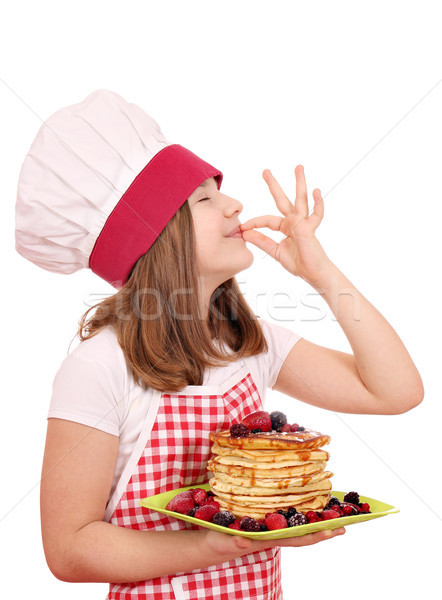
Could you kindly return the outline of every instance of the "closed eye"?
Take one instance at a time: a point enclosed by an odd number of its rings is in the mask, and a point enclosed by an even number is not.
[[[209,200],[209,198],[203,198],[198,201],[200,202],[205,200]]]

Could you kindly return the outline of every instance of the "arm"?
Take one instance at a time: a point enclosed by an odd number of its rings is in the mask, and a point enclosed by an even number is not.
[[[106,504],[112,482],[118,451],[118,438],[104,432],[76,423],[59,419],[49,419],[41,484],[41,510],[43,543],[47,562],[53,574],[61,580],[73,582],[133,582],[222,563],[237,557],[277,545],[294,546],[309,545],[344,533],[344,529],[322,532],[288,540],[261,542],[208,530],[146,532],[119,527],[103,521]]]
[[[268,170],[263,172],[278,207],[285,217],[267,216],[255,218],[242,225],[244,239],[255,244],[281,263],[289,272],[304,279],[322,295],[340,324],[353,350],[353,355],[319,346],[305,340],[298,341],[288,355],[280,371],[274,389],[319,407],[341,412],[383,414],[393,414],[405,412],[420,403],[424,394],[421,378],[409,354],[395,331],[383,317],[328,258],[314,234],[323,217],[323,203],[319,189],[313,192],[315,203],[313,212],[309,217],[305,179],[302,167],[296,167],[296,200],[293,206]],[[264,226],[281,231],[287,236],[280,244],[252,229]]]

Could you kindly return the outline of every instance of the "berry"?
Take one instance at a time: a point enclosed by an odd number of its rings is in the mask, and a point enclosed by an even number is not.
[[[236,520],[229,525],[228,524],[228,528],[236,530],[240,530],[241,529],[240,525],[241,521],[240,519],[234,519]]]
[[[342,508],[339,504],[335,504],[330,507],[331,506],[327,506],[326,509],[330,509],[339,513],[340,516],[344,516],[344,513]]]
[[[232,523],[235,521],[235,516],[231,513],[228,511],[220,511],[213,516],[212,522],[218,525],[222,526],[227,527]]]
[[[265,523],[260,523],[260,531],[268,531],[267,527],[266,527]]]
[[[339,512],[332,509],[324,509],[322,512],[322,520],[328,520],[336,518],[338,518],[341,516]]]
[[[207,504],[207,505],[200,507],[195,513],[194,517],[198,519],[206,521],[211,522],[214,516],[220,510],[217,507],[211,504]]]
[[[259,429],[263,432],[271,431],[272,427],[272,422],[269,413],[265,411],[257,411],[246,416],[242,421],[243,424],[247,426],[249,430]]]
[[[340,501],[335,496],[331,496],[327,505],[326,508],[330,508],[335,505],[340,505]]]
[[[195,506],[194,507],[190,509],[187,513],[187,517],[188,516],[194,517],[195,513],[198,509],[200,507]]]
[[[195,506],[195,501],[194,503],[192,491],[189,490],[178,494],[173,498],[169,502],[166,506],[166,509],[171,511],[176,512],[183,514],[187,514],[189,510]]]
[[[294,515],[299,513],[298,512],[293,506],[290,506],[287,511],[287,517],[289,518]]]
[[[201,488],[195,488],[192,490],[193,499],[197,505],[201,505],[202,502],[207,499],[207,491]]]
[[[344,501],[352,504],[356,504],[356,506],[359,502],[359,495],[357,492],[351,491],[346,494],[343,499]]]
[[[252,429],[251,432],[252,433],[261,433],[262,431],[261,429],[257,428],[256,429]]]
[[[290,432],[291,430],[291,425],[287,423],[286,424],[282,426],[281,431],[282,432]]]
[[[265,524],[268,530],[275,530],[280,529],[287,528],[287,522],[286,518],[282,515],[278,513],[273,513],[267,516],[265,520]]]
[[[360,507],[362,512],[367,513],[371,512],[370,509],[370,507],[368,503],[362,503]]]
[[[230,427],[230,434],[232,438],[240,438],[249,435],[249,430],[247,426],[242,423],[238,424],[235,424]]]
[[[296,422],[295,424],[292,424],[290,429],[292,433],[293,432],[296,432],[298,430],[299,426]]]
[[[211,505],[213,505],[217,507],[219,512],[220,508],[220,506],[218,502],[212,497],[209,497],[201,501],[200,506]]]
[[[315,511],[308,511],[305,515],[307,518],[309,523],[314,523],[319,522],[322,520],[317,514]]]
[[[301,431],[299,432],[305,431],[305,427],[301,426],[298,426],[298,427],[297,431]]]
[[[341,503],[341,508],[345,516],[352,516],[360,513],[360,509],[354,505],[353,504],[345,503],[347,504]]]
[[[303,525],[307,524],[309,522],[307,516],[301,513],[298,513],[294,515],[289,517],[288,522],[288,526],[291,527]]]
[[[255,519],[248,516],[246,516],[241,519],[240,524],[240,529],[245,531],[252,532],[256,532],[260,531],[260,525]]]
[[[283,426],[287,423],[287,418],[285,414],[279,411],[274,411],[270,414],[271,422],[271,428],[277,431],[280,431]]]

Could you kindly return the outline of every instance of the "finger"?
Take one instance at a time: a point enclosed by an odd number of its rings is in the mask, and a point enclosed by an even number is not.
[[[263,215],[250,219],[244,223],[240,225],[242,231],[250,229],[266,227],[275,231],[279,231],[281,224],[284,219],[281,217],[273,215]]]
[[[313,211],[307,220],[312,224],[314,231],[318,227],[322,220],[324,215],[324,206],[323,199],[321,193],[319,189],[316,189],[313,191],[314,205]]]
[[[276,259],[276,255],[279,244],[270,238],[259,232],[254,230],[247,230],[243,232],[243,238],[246,242],[250,242],[271,256]]]
[[[281,545],[287,546],[293,546],[298,547],[310,545],[313,545],[344,534],[346,531],[344,527],[342,527],[335,530],[323,530],[318,532],[296,537],[280,540]]]
[[[296,211],[303,215],[303,216],[307,218],[309,213],[308,204],[307,189],[303,165],[298,165],[295,169],[296,185],[296,190],[295,207]]]
[[[269,169],[264,170],[262,175],[268,186],[273,197],[280,212],[286,216],[294,211],[294,206],[284,192],[274,176]]]

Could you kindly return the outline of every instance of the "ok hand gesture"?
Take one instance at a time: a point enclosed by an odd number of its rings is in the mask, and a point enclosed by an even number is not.
[[[312,285],[318,285],[326,271],[332,264],[316,237],[315,232],[322,220],[324,212],[323,200],[319,189],[313,190],[314,206],[313,212],[309,215],[307,191],[303,166],[299,165],[295,168],[296,184],[296,196],[294,204],[290,201],[269,169],[264,170],[263,177],[269,187],[278,209],[285,216],[266,215],[253,218],[242,224],[241,228],[244,240],[257,246],[276,260],[287,270],[294,275],[299,276]],[[287,237],[278,243],[255,229],[264,227],[276,231],[280,231]]]

